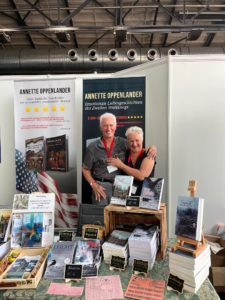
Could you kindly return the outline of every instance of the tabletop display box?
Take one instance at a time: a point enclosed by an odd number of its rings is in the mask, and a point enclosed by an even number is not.
[[[54,219],[55,197],[54,193],[38,194],[18,194],[14,195],[14,199],[12,213],[11,242],[11,249],[0,262],[0,289],[13,289],[36,288],[42,276],[47,258],[49,249],[52,245],[54,240]]]
[[[205,239],[210,242],[217,243],[222,247],[221,250],[216,253],[211,252],[211,265],[210,278],[217,292],[224,292],[225,286],[225,239],[224,241],[221,237],[214,235],[205,235]]]

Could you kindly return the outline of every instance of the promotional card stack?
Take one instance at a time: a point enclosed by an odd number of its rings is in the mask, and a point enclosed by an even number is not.
[[[182,196],[178,198],[175,233],[176,233],[178,242],[172,246],[172,250],[169,254],[169,263],[170,273],[183,281],[183,288],[189,292],[196,293],[208,276],[211,263],[210,256],[210,249],[208,245],[206,245],[202,231],[203,213],[204,199],[194,196],[196,189],[196,184],[194,181],[190,181],[189,185],[189,189],[191,193],[190,197]]]
[[[36,288],[42,276],[47,258],[48,254],[49,248],[53,244],[54,236],[54,218],[55,198],[55,194],[15,194],[14,199],[12,213],[11,251],[1,260],[0,273],[0,289],[13,289]]]

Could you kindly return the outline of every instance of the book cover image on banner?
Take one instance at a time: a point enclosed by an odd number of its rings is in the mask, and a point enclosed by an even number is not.
[[[68,80],[43,80],[21,81],[15,81],[14,88],[15,136],[16,160],[16,187],[20,192],[29,193],[34,192],[38,190],[38,173],[46,173],[56,182],[61,193],[77,193],[75,184],[76,172],[75,163],[76,159],[75,124],[75,94],[74,80],[66,79]]]

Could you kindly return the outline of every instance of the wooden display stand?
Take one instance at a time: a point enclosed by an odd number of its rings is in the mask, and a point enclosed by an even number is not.
[[[104,221],[106,233],[106,236],[121,225],[126,226],[133,226],[139,224],[155,224],[159,225],[160,233],[160,246],[158,256],[161,259],[165,257],[167,244],[167,233],[166,210],[166,204],[162,203],[159,210],[150,210],[142,208],[129,208],[122,206],[118,206],[110,204],[104,208]]]
[[[206,247],[205,239],[203,233],[201,241],[194,240],[181,236],[176,236],[177,242],[172,246],[171,250],[174,252],[178,249],[183,251],[185,252],[189,252],[195,257],[197,257]],[[189,183],[188,191],[190,192],[190,197],[195,197],[196,189],[196,183],[194,180],[190,180]]]

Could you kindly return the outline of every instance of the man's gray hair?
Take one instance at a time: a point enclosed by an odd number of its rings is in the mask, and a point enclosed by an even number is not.
[[[135,133],[140,134],[142,138],[143,141],[143,132],[142,128],[141,128],[137,126],[131,126],[133,127],[129,127],[126,131],[125,136],[127,137],[130,135],[128,134]]]
[[[115,124],[117,124],[116,117],[114,114],[110,113],[106,113],[102,114],[99,118],[99,124],[101,129],[102,125],[103,119],[108,118],[113,118],[115,122]]]

